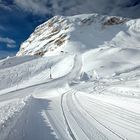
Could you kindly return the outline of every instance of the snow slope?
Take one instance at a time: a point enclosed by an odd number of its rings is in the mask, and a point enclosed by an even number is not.
[[[139,20],[134,20],[126,22],[128,19],[123,18],[119,17],[113,17],[103,16],[96,14],[84,14],[86,15],[81,15],[69,17],[60,16],[56,16],[48,21],[37,27],[33,33],[31,35],[21,46],[20,50],[17,54],[17,56],[24,55],[42,55],[40,56],[46,55],[53,54],[62,53],[64,50],[64,53],[69,53],[78,52],[76,53],[84,52],[87,50],[99,47],[104,45],[107,46],[111,46],[116,47],[120,45],[119,43],[123,43],[121,46],[123,47],[125,44],[121,41],[127,39],[129,37],[127,33],[128,31],[130,34],[130,40],[131,38],[131,34],[136,34],[134,31],[138,29],[139,24]],[[136,22],[134,27],[133,23],[134,22]],[[137,39],[135,41],[137,44]],[[121,37],[123,39],[121,40],[120,39]],[[105,44],[108,43],[107,45]]]
[[[140,54],[140,28],[139,30],[140,23],[140,19],[133,20],[117,17],[101,16],[97,14],[81,15],[70,17],[57,16],[37,27],[31,36],[21,45],[21,49],[17,54],[17,56],[26,55],[35,55],[44,56],[66,54],[82,54],[82,58],[84,62],[82,70],[90,73],[94,70],[98,71],[98,72],[101,77],[104,75],[109,76],[115,74],[120,74],[128,71],[132,71],[138,68],[140,64],[139,61],[140,57],[139,52]]]
[[[69,73],[71,70],[73,66],[74,62],[74,56],[72,55],[67,56],[65,55],[61,55],[63,56],[47,57],[42,58],[33,56],[15,57],[9,59],[5,59],[0,61],[0,79],[1,83],[0,86],[0,90],[8,88],[12,88],[17,89],[22,87],[31,86],[33,85],[42,83],[51,80],[50,77],[50,69],[51,67],[51,72],[53,76],[53,79],[56,79],[65,75]],[[65,66],[64,70],[60,68],[63,66]],[[60,71],[55,71],[58,69]]]
[[[116,17],[101,16],[96,14],[87,14],[70,17],[57,16],[36,28],[35,32],[22,44],[17,56],[0,60],[0,140],[80,140],[140,140],[140,54],[140,19],[133,20]]]

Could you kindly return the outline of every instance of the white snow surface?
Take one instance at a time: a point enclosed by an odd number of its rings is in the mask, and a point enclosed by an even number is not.
[[[96,14],[85,15],[87,14],[71,17],[67,17],[57,16],[36,28],[35,32],[31,35],[29,39],[22,44],[17,56],[0,60],[0,140],[140,140],[140,45],[140,19],[133,20],[115,17],[100,16]],[[55,26],[59,31],[55,29],[54,33],[50,33]]]

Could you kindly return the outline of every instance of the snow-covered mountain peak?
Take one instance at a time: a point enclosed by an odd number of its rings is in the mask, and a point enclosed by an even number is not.
[[[95,69],[100,76],[100,77],[116,75],[120,75],[122,73],[128,73],[131,71],[135,71],[138,66],[140,65],[139,61],[140,57],[140,19],[130,19],[114,16],[109,16],[94,14],[82,14],[84,15],[79,15],[67,17],[63,16],[56,16],[44,23],[37,27],[28,39],[22,44],[17,56],[31,55],[44,56],[52,56],[56,55],[60,56],[65,54],[66,56],[78,54],[82,57],[82,67],[81,72],[86,72],[91,76]]]
[[[54,140],[58,139],[62,140],[95,140],[140,140],[140,83],[140,19],[132,20],[114,16],[101,16],[97,14],[84,14],[70,17],[56,16],[36,28],[29,38],[21,46],[18,56],[13,57],[9,57],[0,61],[0,140]]]
[[[119,25],[124,23],[129,20],[124,18],[113,16],[103,16],[96,14],[84,14],[82,15],[78,15],[69,17],[61,16],[56,16],[44,23],[37,27],[35,30],[27,40],[23,43],[22,44],[20,50],[17,54],[17,56],[26,55],[38,55],[42,56],[45,55],[53,55],[62,53],[67,52],[72,53],[76,52],[77,53],[83,52],[86,50],[98,47],[98,46],[103,44],[106,41],[110,41],[112,37],[111,38],[105,37],[105,34],[111,32],[112,35],[112,32],[110,28],[106,30],[107,25],[108,26]],[[115,28],[119,28],[116,30],[120,30],[121,26],[117,26],[119,27],[111,27],[113,31],[117,29]],[[119,33],[117,31],[115,34]]]

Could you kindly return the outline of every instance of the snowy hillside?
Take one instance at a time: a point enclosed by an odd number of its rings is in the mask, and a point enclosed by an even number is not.
[[[116,48],[114,47],[129,48],[138,48],[139,46],[139,31],[140,21],[139,19],[135,20],[131,20],[119,17],[99,16],[101,15],[95,14],[91,14],[89,15],[84,15],[74,16],[70,17],[56,16],[48,21],[37,27],[33,33],[31,35],[21,46],[20,50],[17,55],[19,56],[26,55],[41,55],[39,56],[54,54],[52,55],[63,53],[61,52],[68,53],[74,53],[72,52],[82,53],[88,50],[100,47],[109,47]]]
[[[82,15],[70,17],[57,16],[53,18],[41,25],[36,28],[34,32],[21,46],[20,50],[17,54],[17,56],[28,55],[47,56],[51,55],[76,54],[82,54],[83,61],[84,61],[82,70],[85,71],[92,72],[93,70],[97,70],[100,76],[104,75],[120,74],[126,71],[130,71],[134,69],[140,65],[139,61],[140,57],[139,53],[140,53],[140,21],[139,19],[133,20],[126,19],[119,17],[114,17],[102,16],[95,14],[91,14],[89,15]]]
[[[24,42],[22,44],[17,56],[0,60],[0,140],[80,140],[140,140],[140,19],[132,19],[134,20],[113,16],[103,16],[96,14],[85,14],[70,17],[56,16],[36,28],[29,38]]]

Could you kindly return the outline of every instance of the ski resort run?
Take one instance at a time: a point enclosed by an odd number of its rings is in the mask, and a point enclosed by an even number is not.
[[[94,14],[82,14],[84,15],[68,16],[56,16],[36,28],[35,30],[26,41],[22,43],[19,51],[15,57],[9,57],[0,60],[0,140],[140,140],[140,19],[131,19],[114,16],[109,16]]]

